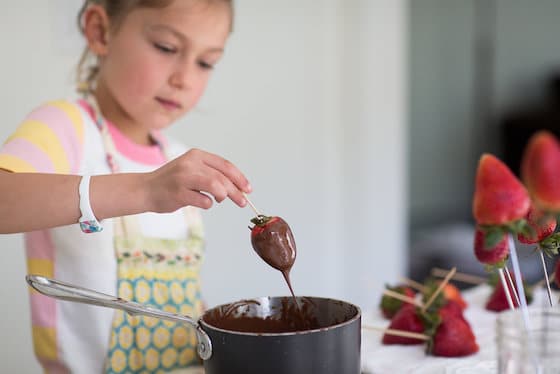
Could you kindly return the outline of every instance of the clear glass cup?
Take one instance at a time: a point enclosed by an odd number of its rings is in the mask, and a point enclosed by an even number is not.
[[[560,308],[556,306],[551,308],[529,308],[529,314],[530,330],[526,329],[521,310],[503,312],[498,315],[496,329],[498,360],[498,374],[522,374],[531,373],[546,374],[560,374]]]

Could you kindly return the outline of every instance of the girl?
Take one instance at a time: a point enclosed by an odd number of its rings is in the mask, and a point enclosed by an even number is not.
[[[221,157],[199,150],[188,151],[159,132],[194,107],[205,89],[211,71],[222,55],[232,24],[232,6],[229,0],[88,0],[79,15],[81,29],[87,40],[87,48],[80,65],[85,78],[79,85],[85,99],[76,102],[54,101],[33,111],[0,150],[0,231],[5,232],[31,231],[26,234],[28,272],[62,280],[170,311],[197,317],[202,311],[198,278],[203,246],[202,229],[197,207],[207,209],[212,205],[211,196],[219,203],[228,197],[241,207],[247,203],[242,194],[251,191],[248,181],[236,167]],[[195,333],[189,327],[145,317],[133,317],[107,309],[59,301],[31,292],[33,335],[35,353],[47,373],[166,372],[196,364]],[[92,54],[94,63],[84,70]]]

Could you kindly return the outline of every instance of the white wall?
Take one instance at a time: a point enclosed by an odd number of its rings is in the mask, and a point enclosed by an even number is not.
[[[291,225],[298,245],[298,257],[292,273],[296,293],[337,298],[354,302],[366,309],[376,306],[383,283],[396,281],[405,269],[406,195],[405,159],[406,81],[405,69],[406,9],[404,0],[288,0],[281,2],[238,0],[235,30],[226,55],[197,111],[169,131],[187,144],[222,154],[238,164],[248,174],[255,191],[250,198],[263,212],[284,216]],[[0,41],[3,47],[0,75],[3,124],[0,128],[0,138],[5,138],[34,106],[48,99],[69,96],[72,92],[71,75],[79,50],[77,39],[72,36],[74,6],[65,0],[44,2],[21,0],[3,8],[0,18]],[[208,238],[208,253],[204,274],[204,289],[209,306],[251,296],[285,294],[287,290],[279,273],[268,267],[251,250],[247,226],[252,215],[250,209],[240,210],[228,201],[205,213]],[[5,305],[0,323],[0,333],[11,338],[2,340],[0,352],[2,371],[29,373],[39,372],[32,356],[27,295],[24,282],[25,266],[20,236],[0,236],[3,260],[0,264],[0,291]]]

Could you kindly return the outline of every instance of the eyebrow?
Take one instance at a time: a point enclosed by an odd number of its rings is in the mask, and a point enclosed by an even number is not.
[[[167,32],[172,34],[176,37],[184,42],[190,40],[187,36],[171,27],[166,25],[159,24],[157,25],[150,25],[146,27],[147,30],[156,31],[162,31]],[[224,50],[223,48],[219,47],[212,47],[208,48],[209,53],[210,52],[223,52]]]

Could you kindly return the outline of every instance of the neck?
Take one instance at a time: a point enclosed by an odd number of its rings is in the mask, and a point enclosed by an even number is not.
[[[153,141],[149,131],[134,121],[113,98],[109,91],[105,89],[104,85],[99,85],[95,91],[94,96],[98,104],[100,110],[105,119],[110,122],[125,136],[135,143],[142,145],[152,145]]]

